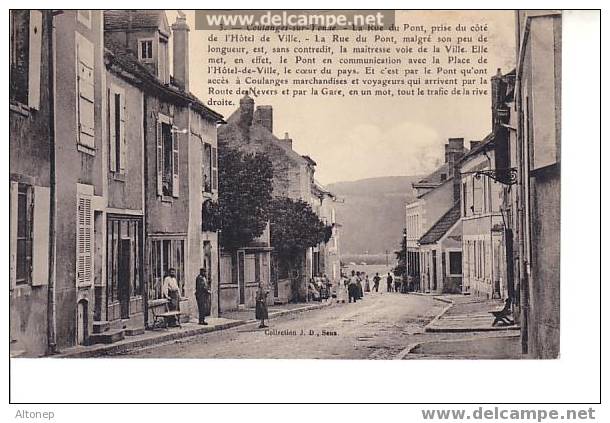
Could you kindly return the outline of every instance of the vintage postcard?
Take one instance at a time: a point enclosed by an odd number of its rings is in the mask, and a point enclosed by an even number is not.
[[[10,10],[10,358],[47,357],[325,359],[557,359],[560,355],[560,180],[562,117],[562,12],[554,10],[445,11],[367,10]]]

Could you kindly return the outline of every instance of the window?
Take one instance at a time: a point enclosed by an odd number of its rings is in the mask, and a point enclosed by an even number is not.
[[[17,218],[16,273],[16,284],[25,284],[31,282],[32,246],[32,220],[31,201],[30,188],[24,184],[19,184],[17,196]]]
[[[184,282],[185,278],[184,269],[185,269],[184,258],[184,239],[157,239],[151,241],[150,261],[151,277],[151,282],[148,291],[148,299],[153,300],[160,299],[163,279],[168,273],[170,268],[176,269],[176,276],[181,292],[181,296],[185,296]]]
[[[458,251],[449,251],[449,274],[452,275],[461,275],[462,273],[462,253]]]
[[[78,129],[78,143],[93,150],[95,147],[95,127],[94,104],[95,98],[94,75],[94,48],[92,43],[81,35],[77,33],[76,42],[77,78],[78,95],[77,98]]]
[[[77,206],[77,225],[76,244],[77,252],[76,275],[76,280],[77,286],[90,286],[93,281],[93,222],[92,195],[80,193],[78,197]]]
[[[12,10],[10,16],[10,99],[34,109],[39,109],[40,97],[41,64],[42,54],[42,13],[37,10]]]
[[[145,40],[139,40],[139,57],[141,61],[146,62],[151,62],[153,59],[153,40],[151,39],[147,39]]]
[[[142,294],[141,259],[141,222],[139,218],[131,218],[108,216],[107,237],[107,276],[108,280],[107,287],[108,302],[115,302],[120,300],[121,294],[128,290],[128,296],[131,297]]]
[[[46,285],[48,281],[49,223],[49,188],[11,182],[10,187],[10,283],[11,287],[28,284],[33,286]]]
[[[212,193],[212,146],[207,143],[203,143],[203,158],[202,162],[203,164],[202,175],[203,181],[202,179],[203,191],[205,192]]]
[[[212,146],[211,150],[211,154],[212,174],[212,190],[217,192],[218,188],[218,165],[217,163],[218,159],[217,148]]]
[[[462,184],[462,199],[463,215],[464,217],[467,216],[467,184],[468,183],[464,182]]]
[[[157,125],[157,187],[158,195],[165,197],[179,197],[179,147],[178,136],[172,129],[170,118],[159,114]]]
[[[109,131],[110,155],[109,153],[110,169],[112,172],[125,173],[127,161],[127,145],[125,129],[126,113],[126,101],[124,91],[121,87],[112,86],[109,91],[108,99],[108,103],[109,110],[108,114],[109,118]]]
[[[169,68],[168,57],[168,50],[167,41],[163,39],[160,39],[158,44],[159,48],[158,61],[158,76],[160,80],[164,83],[169,83],[169,71],[168,66]]]

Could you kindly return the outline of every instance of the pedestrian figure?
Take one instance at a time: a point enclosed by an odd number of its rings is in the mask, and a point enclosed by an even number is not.
[[[374,285],[373,290],[378,293],[380,281],[381,280],[378,271],[373,279]]]
[[[205,270],[204,268],[200,268],[199,274],[196,279],[195,286],[195,295],[198,307],[199,317],[199,325],[205,325],[209,324],[205,321],[205,317],[210,315],[211,311],[211,294],[209,285]]]
[[[352,270],[352,274],[350,279],[349,282],[348,287],[349,303],[351,303],[353,298],[353,302],[356,302],[358,295],[358,280],[356,274],[354,270]]]
[[[176,278],[176,271],[173,267],[168,270],[168,275],[164,279],[162,285],[162,297],[168,300],[168,307],[169,311],[180,311],[180,288],[178,282]],[[179,324],[179,319],[172,318],[168,325],[175,326]]]
[[[265,319],[268,319],[268,311],[266,301],[268,293],[267,291],[263,289],[262,282],[258,280],[258,289],[256,293],[256,299],[255,318],[261,321],[259,328],[263,328],[267,327],[265,324]]]
[[[340,303],[345,303],[345,298],[347,298],[347,290],[348,280],[345,274],[341,273],[340,278],[340,280],[337,286],[336,292],[337,298],[337,303],[342,302]]]
[[[363,272],[358,272],[356,273],[357,279],[357,284],[358,288],[357,293],[357,299],[362,299],[364,295],[363,286],[362,284]]]
[[[400,292],[401,282],[401,281],[397,276],[394,280],[394,291],[398,293]]]
[[[368,274],[365,274],[365,281],[364,290],[365,292],[369,292],[371,291],[370,287],[370,283]]]
[[[389,272],[386,278],[387,284],[387,292],[392,292],[393,288],[392,285],[393,279],[390,273]]]

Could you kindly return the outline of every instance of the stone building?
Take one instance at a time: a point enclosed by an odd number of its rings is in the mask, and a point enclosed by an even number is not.
[[[145,239],[144,278],[146,287],[144,294],[146,313],[144,318],[147,323],[151,322],[150,308],[158,307],[163,279],[170,268],[175,268],[182,295],[181,307],[182,317],[186,321],[195,311],[194,282],[200,268],[204,268],[211,283],[213,297],[218,298],[218,242],[216,229],[205,223],[205,211],[210,202],[216,202],[218,193],[217,148],[216,125],[223,121],[222,116],[207,107],[189,91],[189,59],[188,50],[189,30],[185,16],[180,14],[171,28],[163,11],[114,11],[105,12],[105,34],[108,51],[106,58],[111,67],[133,79],[133,83],[144,88],[140,113],[143,118],[144,165]],[[174,75],[170,75],[168,44],[173,36],[173,63]],[[218,315],[218,301],[212,301],[212,315]]]
[[[49,289],[53,289],[54,280],[49,259],[49,234],[50,224],[52,167],[54,150],[53,112],[52,33],[53,18],[50,11],[24,10],[11,10],[10,15],[10,32],[9,151],[9,178],[10,212],[9,235],[10,248],[9,267],[10,321],[10,346],[11,356],[39,356],[54,348],[53,328],[47,325]]]
[[[334,284],[339,282],[340,276],[340,263],[339,230],[340,226],[336,219],[335,203],[338,199],[332,192],[315,180],[312,191],[313,195],[312,208],[324,223],[327,227],[327,240],[318,244],[312,251],[312,265],[311,276],[318,275],[326,275]]]
[[[285,197],[306,202],[312,204],[313,197],[312,190],[314,183],[315,162],[307,156],[302,156],[292,149],[292,140],[286,133],[283,139],[273,135],[273,110],[271,106],[255,106],[254,100],[246,94],[240,101],[240,106],[227,120],[227,124],[219,128],[218,137],[220,148],[225,146],[249,153],[265,153],[273,164],[273,195],[277,197]],[[252,298],[256,283],[243,280],[245,275],[269,275],[270,279],[262,280],[266,284],[271,283],[270,290],[273,294],[272,301],[283,302],[306,298],[307,280],[312,275],[313,263],[313,249],[307,249],[294,265],[272,256],[268,237],[263,237],[237,257],[237,262],[227,256],[222,261],[234,271],[227,271],[222,281],[221,297],[233,299],[220,301],[229,307],[232,303],[233,308],[243,304],[252,306],[246,299]],[[247,263],[261,263],[262,269],[250,271]]]
[[[496,170],[514,169],[516,185],[504,190],[504,203],[507,226],[505,241],[507,253],[507,272],[515,284],[515,312],[520,322],[523,352],[534,358],[555,358],[559,356],[560,336],[560,310],[560,181],[561,145],[561,13],[550,11],[517,11],[516,16],[517,64],[515,78],[514,101],[508,103],[500,125],[508,132],[495,146]]]
[[[175,78],[170,76],[166,44],[171,34],[163,11],[140,11],[65,10],[61,11],[11,11],[11,130],[11,199],[11,350],[14,355],[35,356],[78,345],[114,341],[143,331],[150,319],[147,312],[149,300],[158,298],[159,277],[171,266],[179,269],[183,293],[185,318],[193,308],[194,279],[200,267],[206,268],[217,293],[218,251],[215,229],[204,223],[204,204],[217,199],[216,124],[223,120],[188,91],[188,27],[182,15],[174,25]],[[213,313],[217,313],[218,305],[213,302]]]
[[[420,257],[421,263],[420,268],[423,284],[420,289],[424,292],[437,293],[460,293],[462,289],[462,223],[460,219],[460,208],[458,202],[442,216],[419,240]]]
[[[471,149],[458,164],[461,175],[461,217],[463,233],[463,292],[485,296],[489,298],[506,298],[508,294],[503,238],[504,226],[501,208],[503,190],[502,185],[486,173],[494,168],[494,160],[493,143],[496,136],[492,133],[480,142],[471,141]]]
[[[423,270],[424,263],[419,241],[446,213],[454,207],[456,201],[459,201],[459,175],[455,174],[455,168],[458,161],[466,152],[463,138],[450,138],[445,146],[445,162],[433,172],[412,185],[416,192],[416,200],[406,205],[405,210],[405,221],[407,248],[407,276],[412,278],[414,289],[425,292],[432,286],[429,276],[429,272]]]

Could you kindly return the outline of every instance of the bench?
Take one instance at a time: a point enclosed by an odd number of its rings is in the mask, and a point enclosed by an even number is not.
[[[159,327],[168,328],[170,320],[175,320],[178,327],[181,327],[180,318],[181,313],[179,310],[173,311],[169,311],[169,302],[167,299],[149,300],[148,307],[152,314],[153,320],[151,327],[152,330]],[[164,311],[158,312],[160,308]]]
[[[512,302],[510,298],[507,298],[504,306],[501,310],[488,312],[494,316],[494,320],[491,327],[493,327],[500,323],[507,326],[514,324],[514,320],[510,317],[512,313],[511,306]]]

